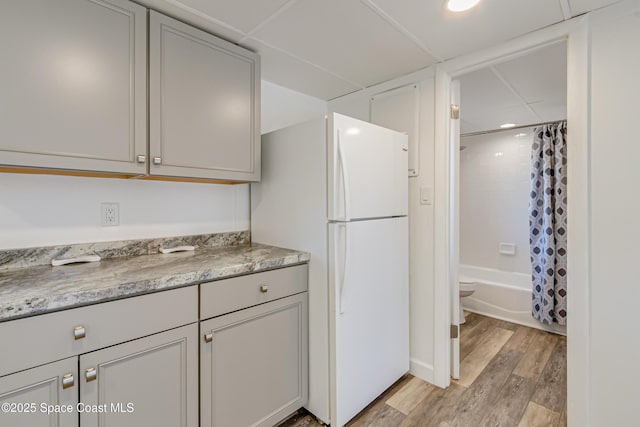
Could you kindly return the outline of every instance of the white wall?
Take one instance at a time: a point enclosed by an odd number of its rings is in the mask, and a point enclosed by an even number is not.
[[[14,174],[0,173],[0,249],[17,248],[62,244],[222,232],[250,229],[249,185],[229,185],[146,181],[114,179]],[[262,112],[262,133],[326,113],[327,102],[263,81]],[[120,202],[120,227],[101,227],[100,222],[100,202]]]
[[[261,129],[263,134],[314,118],[324,116],[327,112],[327,102],[323,100],[304,94],[295,91],[263,80],[261,98],[262,106]]]
[[[531,149],[533,138],[532,128],[526,128],[465,137],[461,137],[461,145],[466,147],[460,154],[460,263],[468,265],[520,273],[530,274],[528,205],[529,201],[530,166]],[[511,243],[516,245],[516,255],[499,254],[499,243]]]
[[[434,222],[434,204],[424,205],[420,204],[420,187],[434,187],[434,86],[433,69],[427,69],[333,100],[329,102],[329,111],[336,112],[364,120],[369,121],[369,100],[371,96],[391,89],[418,82],[420,93],[419,163],[419,176],[409,178],[409,189],[410,263],[410,281],[411,373],[433,383],[434,337]]]
[[[141,181],[134,180],[17,174],[0,174],[0,249],[115,240],[247,230],[249,226],[249,212],[248,185],[226,185]],[[100,224],[100,202],[118,202],[120,206],[120,226],[103,228]]]
[[[617,7],[590,16],[591,54],[591,90],[590,201],[590,278],[591,286],[590,321],[591,339],[589,356],[590,364],[590,426],[617,426],[637,424],[637,381],[640,377],[640,342],[638,330],[637,310],[640,293],[638,270],[640,231],[640,200],[637,196],[640,182],[640,146],[638,139],[637,123],[640,116],[640,83],[638,79],[640,75],[640,0],[623,2]]]

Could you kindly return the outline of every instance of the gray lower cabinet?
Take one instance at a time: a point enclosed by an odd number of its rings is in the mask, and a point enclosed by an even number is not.
[[[201,371],[201,427],[225,427],[272,426],[306,404],[308,396],[307,331],[307,292],[298,294],[204,321],[200,325],[202,339],[200,349]]]
[[[237,427],[260,426],[271,427],[307,403],[308,397],[308,266],[305,264],[201,284],[200,289],[200,373],[201,395],[200,399],[201,427]]]
[[[88,408],[104,408],[106,412],[97,412],[89,411],[80,413],[80,422],[82,427],[93,426],[105,426],[134,427],[146,426],[163,427],[198,427],[198,341],[198,327],[196,323],[80,356],[80,403]]]
[[[78,402],[77,379],[78,361],[76,356],[6,376],[0,378],[0,403],[3,407],[0,411],[0,426],[23,427],[78,427],[78,418],[76,407]],[[66,408],[65,412],[59,409]]]
[[[97,351],[38,367],[0,378],[0,404],[9,404],[9,411],[0,410],[0,426],[25,427],[76,427],[79,420],[82,427],[107,426],[132,427],[147,426],[170,427],[198,427],[198,327],[196,323]]]
[[[0,4],[0,52],[2,59],[0,76],[0,166],[99,171],[127,174],[145,174],[145,161],[138,163],[138,155],[146,155],[147,126],[146,121],[147,76],[146,51],[147,37],[146,8],[125,0],[3,0]]]
[[[308,339],[307,264],[289,267],[47,314],[0,323],[0,341],[4,345],[0,355],[0,426],[25,427],[88,427],[107,426],[130,427],[225,427],[272,426],[306,404],[308,399]]]
[[[247,50],[164,15],[151,11],[149,25],[149,65],[150,175],[205,178],[210,179],[242,181],[258,181],[260,177],[260,136],[259,132],[260,86],[260,67],[259,56]]]
[[[0,405],[15,407],[17,414],[0,410],[0,426],[36,426],[77,427],[120,426],[198,427],[198,289],[192,286],[0,323],[0,342],[4,345],[0,354]],[[45,411],[54,404],[51,414]]]

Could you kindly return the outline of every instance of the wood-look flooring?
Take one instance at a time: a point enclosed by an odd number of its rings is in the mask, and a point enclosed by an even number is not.
[[[454,382],[446,389],[440,389],[410,375],[403,377],[349,423],[348,427],[479,427],[490,426],[513,427],[566,427],[566,338],[561,336],[468,312],[466,323],[461,326],[460,366],[461,372],[460,379]],[[284,422],[280,427],[317,427],[322,426],[310,414],[302,412]]]

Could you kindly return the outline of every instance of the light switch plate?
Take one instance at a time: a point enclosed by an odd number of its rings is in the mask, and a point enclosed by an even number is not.
[[[430,187],[421,187],[420,190],[420,204],[425,205],[431,205],[432,203],[432,188]]]

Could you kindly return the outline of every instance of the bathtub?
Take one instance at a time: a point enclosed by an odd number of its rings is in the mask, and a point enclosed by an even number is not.
[[[473,295],[461,299],[463,308],[468,311],[551,332],[566,335],[566,327],[557,324],[547,325],[540,323],[531,316],[531,274],[509,272],[500,270],[461,264],[458,273],[473,279],[477,284],[477,289]]]

